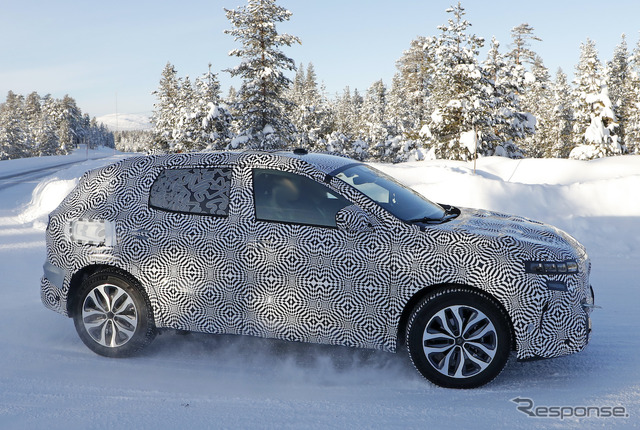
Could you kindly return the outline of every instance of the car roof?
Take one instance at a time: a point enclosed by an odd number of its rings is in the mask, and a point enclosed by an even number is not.
[[[245,150],[243,151],[221,151],[150,155],[146,156],[137,156],[124,160],[124,164],[135,165],[139,164],[171,167],[176,168],[182,166],[216,164],[235,164],[245,162],[271,165],[275,167],[283,164],[288,164],[286,160],[299,160],[312,166],[321,172],[327,174],[351,164],[361,164],[357,161],[340,155],[325,153],[315,153],[304,150],[288,151],[275,151]]]
[[[278,152],[277,154],[287,157],[300,159],[312,165],[324,173],[329,174],[337,169],[340,169],[348,165],[355,164],[361,164],[358,161],[339,155],[327,153],[318,153],[299,151],[292,152]]]

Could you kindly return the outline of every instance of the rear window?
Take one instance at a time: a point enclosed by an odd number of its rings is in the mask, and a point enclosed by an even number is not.
[[[231,167],[217,167],[215,168],[197,168],[169,169],[162,171],[151,187],[149,205],[154,208],[173,212],[220,216],[228,216]]]

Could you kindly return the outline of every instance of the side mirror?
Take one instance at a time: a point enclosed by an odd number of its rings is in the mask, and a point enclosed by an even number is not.
[[[373,231],[373,225],[368,215],[361,209],[357,206],[351,205],[345,207],[338,211],[335,218],[337,227],[338,229],[350,232],[364,232]]]

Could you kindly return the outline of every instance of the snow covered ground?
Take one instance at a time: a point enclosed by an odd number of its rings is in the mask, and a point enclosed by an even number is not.
[[[144,130],[148,130],[152,128],[149,117],[141,114],[125,114],[108,114],[96,118],[98,123],[104,124],[110,131],[121,131]]]
[[[497,157],[480,159],[476,175],[470,163],[436,161],[377,166],[436,201],[514,213],[545,221],[565,229],[588,247],[593,263],[592,281],[600,309],[593,313],[594,329],[589,347],[581,353],[559,359],[522,363],[512,360],[496,381],[477,390],[461,391],[438,388],[423,380],[412,367],[406,355],[228,336],[162,334],[139,358],[109,359],[92,354],[77,337],[72,321],[44,308],[39,298],[39,281],[45,256],[44,233],[47,215],[67,193],[85,170],[109,163],[126,155],[105,152],[91,156],[111,156],[64,167],[48,177],[0,189],[0,429],[52,428],[338,428],[529,428],[543,426],[549,428],[640,427],[640,341],[638,315],[640,294],[640,156],[618,157],[587,162],[563,160],[511,160]],[[583,414],[585,406],[623,407],[628,418],[533,418],[518,410],[511,398],[530,398],[536,406],[565,407],[565,413]],[[58,161],[43,158],[0,162],[0,178],[21,170],[34,170]]]

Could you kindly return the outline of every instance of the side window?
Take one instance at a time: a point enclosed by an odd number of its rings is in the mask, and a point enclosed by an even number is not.
[[[287,172],[265,169],[253,169],[254,198],[256,219],[264,221],[275,221],[300,224],[335,227],[335,216],[340,209],[351,204],[350,202],[324,185],[306,177]]]
[[[231,180],[231,168],[220,167],[222,168],[201,168],[167,169],[160,173],[151,188],[150,193],[149,205],[154,208],[174,212],[221,216],[228,216],[230,180]]]

